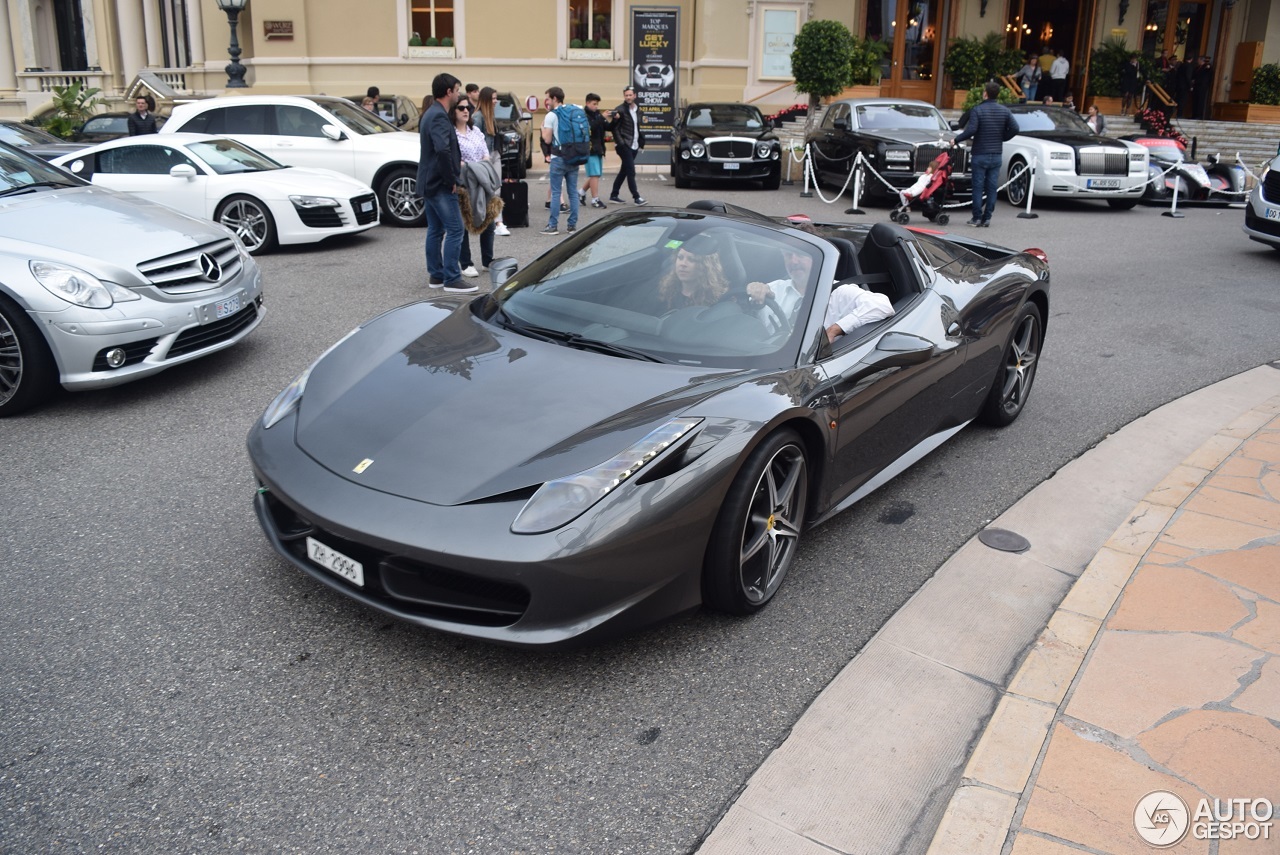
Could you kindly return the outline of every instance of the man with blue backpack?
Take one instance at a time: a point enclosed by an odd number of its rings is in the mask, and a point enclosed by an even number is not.
[[[565,92],[559,87],[551,87],[545,92],[550,105],[541,130],[542,140],[551,146],[549,177],[551,193],[549,221],[542,235],[557,235],[562,182],[567,193],[569,209],[567,228],[568,233],[575,233],[579,212],[579,200],[577,189],[579,167],[587,162],[590,152],[590,123],[582,107],[565,103]]]

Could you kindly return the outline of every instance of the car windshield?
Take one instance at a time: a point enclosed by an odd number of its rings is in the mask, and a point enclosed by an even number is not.
[[[511,96],[504,94],[495,95],[494,106],[494,112],[495,120],[500,120],[512,121],[517,120],[520,116],[520,108]]]
[[[37,146],[64,142],[43,131],[15,124],[0,123],[0,141],[19,147]]]
[[[738,221],[683,212],[647,212],[613,218],[571,238],[518,273],[483,304],[492,321],[532,337],[619,356],[663,362],[733,368],[776,367],[793,362],[808,316],[814,282],[823,264],[823,250],[796,234]],[[748,298],[749,282],[767,283],[777,298],[760,303]]]
[[[254,149],[229,139],[212,139],[189,144],[188,149],[218,175],[222,175],[273,170],[284,168],[281,164]]]
[[[762,128],[764,123],[760,111],[751,105],[739,104],[726,104],[708,105],[692,105],[687,112],[686,124],[690,127],[737,127],[755,130]]]
[[[934,107],[926,105],[890,104],[857,105],[856,111],[858,127],[862,129],[889,129],[893,130],[912,129],[947,131],[949,128],[942,114]]]
[[[44,161],[4,145],[0,145],[0,196],[14,195],[44,187],[75,187],[85,185],[84,181]]]
[[[1075,132],[1093,135],[1092,131],[1081,117],[1069,109],[1058,107],[1049,107],[1014,111],[1014,116],[1021,132]]]
[[[312,99],[341,123],[345,128],[359,135],[370,135],[384,133],[399,133],[399,129],[379,117],[375,114],[345,100],[327,99]]]

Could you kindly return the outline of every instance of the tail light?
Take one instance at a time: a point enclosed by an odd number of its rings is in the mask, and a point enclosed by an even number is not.
[[[793,214],[787,216],[786,220],[791,223],[800,224],[813,222],[807,214]]]
[[[1041,248],[1026,248],[1022,252],[1035,257],[1042,261],[1043,263],[1048,264],[1047,254]]]

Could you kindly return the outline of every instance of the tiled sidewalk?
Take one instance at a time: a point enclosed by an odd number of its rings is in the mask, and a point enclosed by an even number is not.
[[[1181,796],[1193,817],[1202,799],[1268,799],[1280,809],[1280,415],[1280,399],[1273,399],[1214,436],[1144,499],[1082,574],[1016,673],[969,762],[929,850],[929,855],[1068,855],[1072,853],[1150,853],[1157,850],[1142,839],[1135,826],[1135,809],[1146,794],[1162,790]],[[1167,852],[1219,855],[1280,853],[1280,818],[1277,814],[1268,839],[1197,840],[1192,832]]]

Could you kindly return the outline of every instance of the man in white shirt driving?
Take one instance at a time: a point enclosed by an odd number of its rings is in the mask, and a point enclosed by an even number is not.
[[[783,259],[789,278],[775,280],[769,283],[752,282],[746,287],[751,302],[761,304],[760,317],[773,332],[781,330],[782,320],[769,308],[763,305],[771,295],[786,318],[793,318],[802,298],[803,292],[810,282],[813,260],[811,254],[792,247],[782,249]],[[894,310],[888,297],[874,292],[866,291],[853,283],[834,288],[823,319],[828,341],[834,343],[837,338],[861,326],[893,316]]]

